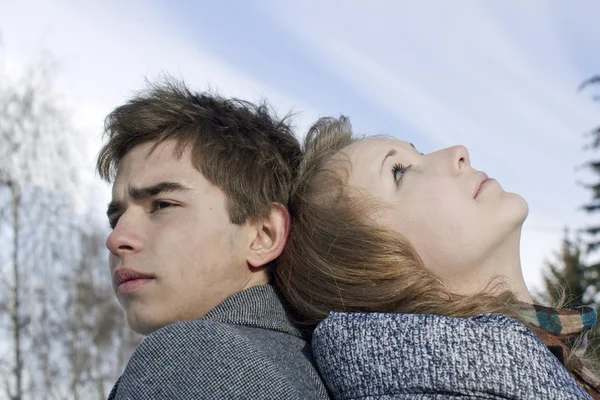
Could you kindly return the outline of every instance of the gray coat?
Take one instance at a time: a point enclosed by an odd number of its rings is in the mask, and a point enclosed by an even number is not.
[[[335,399],[404,399],[427,400],[467,399],[560,400],[591,399],[537,336],[523,324],[507,317],[495,314],[487,314],[467,319],[453,318],[430,315],[368,313],[332,313],[315,330],[312,343],[314,355],[323,378]]]
[[[234,295],[219,305],[200,320],[175,323],[167,326],[146,337],[131,357],[124,372],[110,394],[109,399],[278,399],[329,399],[325,388],[313,365],[310,347],[290,321],[276,292],[272,286],[264,285],[251,288]]]

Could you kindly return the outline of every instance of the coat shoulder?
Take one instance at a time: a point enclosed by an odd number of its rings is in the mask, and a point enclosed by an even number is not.
[[[136,349],[119,381],[115,399],[202,398],[263,398],[267,399],[288,398],[292,399],[301,398],[298,389],[285,373],[285,368],[278,359],[269,356],[268,342],[273,340],[271,331],[237,326],[210,320],[200,320],[182,322],[169,325],[149,335]]]

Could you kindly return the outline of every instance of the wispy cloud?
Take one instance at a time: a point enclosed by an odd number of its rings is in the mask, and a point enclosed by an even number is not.
[[[582,225],[586,217],[576,209],[589,195],[574,183],[583,176],[573,170],[591,155],[581,151],[584,141],[581,133],[599,123],[597,105],[576,91],[577,85],[595,71],[600,34],[595,16],[600,12],[600,4],[593,0],[570,3],[535,0],[520,3],[496,1],[359,1],[331,2],[311,0],[293,2],[259,1],[251,8],[261,16],[261,23],[253,25],[244,19],[244,28],[281,34],[280,41],[289,38],[293,46],[277,45],[278,58],[302,62],[295,71],[289,64],[282,76],[257,75],[260,61],[270,63],[265,43],[247,41],[257,56],[252,63],[241,65],[230,60],[241,60],[227,52],[227,32],[239,17],[223,9],[214,15],[231,15],[231,20],[211,24],[211,35],[191,34],[192,24],[212,18],[208,6],[191,7],[200,15],[177,26],[165,14],[165,6],[175,14],[189,12],[172,3],[124,2],[78,3],[65,0],[50,2],[0,0],[0,25],[7,54],[17,70],[38,49],[47,47],[64,67],[57,85],[64,92],[77,124],[90,138],[76,142],[85,149],[90,183],[102,188],[88,198],[104,207],[109,190],[93,176],[93,158],[99,147],[103,116],[143,85],[144,77],[156,77],[162,70],[186,79],[193,87],[206,88],[207,84],[227,95],[254,99],[263,96],[275,101],[282,113],[291,108],[304,112],[297,118],[300,133],[327,107],[329,114],[346,113],[369,133],[382,124],[376,118],[384,116],[398,138],[408,137],[425,152],[462,142],[470,149],[474,166],[497,178],[506,189],[522,194],[530,202],[531,213],[524,230],[522,251],[528,282],[539,282],[539,268],[550,250],[558,246],[563,224]],[[266,35],[251,36],[263,40]],[[284,88],[282,82],[294,82]]]
[[[588,195],[575,184],[574,168],[590,155],[580,152],[585,140],[580,134],[600,122],[594,105],[576,92],[577,85],[585,78],[571,61],[567,52],[569,45],[557,30],[552,11],[544,1],[510,7],[511,14],[497,7],[500,3],[470,1],[448,2],[381,2],[337,4],[305,0],[292,6],[272,2],[269,7],[276,20],[305,42],[315,53],[324,65],[367,99],[415,130],[436,148],[462,143],[470,148],[475,167],[489,172],[507,188],[524,195],[532,209],[523,237],[523,256],[528,282],[539,283],[539,268],[549,248],[556,248],[563,224],[582,223],[584,217],[575,209]],[[515,20],[506,16],[515,14],[523,18]],[[400,139],[408,132],[395,132]]]

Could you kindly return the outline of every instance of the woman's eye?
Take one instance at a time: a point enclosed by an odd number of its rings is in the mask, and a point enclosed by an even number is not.
[[[406,167],[399,163],[397,163],[393,165],[392,169],[392,173],[395,183],[398,184],[402,178],[405,173],[410,169],[411,165],[410,165]]]

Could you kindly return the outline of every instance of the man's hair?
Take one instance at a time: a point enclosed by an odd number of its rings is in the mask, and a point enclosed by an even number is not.
[[[175,154],[180,158],[188,145],[191,150],[191,163],[208,180],[223,190],[228,200],[228,206],[231,222],[238,224],[268,216],[273,202],[278,202],[287,208],[290,188],[299,163],[301,152],[299,143],[287,122],[289,115],[279,120],[265,101],[257,105],[238,99],[227,99],[211,92],[193,92],[182,82],[167,78],[150,85],[125,104],[118,107],[108,115],[105,121],[105,136],[109,139],[98,154],[97,170],[101,178],[111,183],[114,179],[120,162],[132,148],[144,143],[154,142],[152,150],[159,144],[167,140],[177,140]]]

